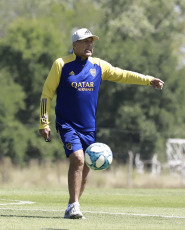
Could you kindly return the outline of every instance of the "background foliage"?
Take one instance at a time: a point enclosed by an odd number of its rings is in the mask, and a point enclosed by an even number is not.
[[[39,109],[40,97],[44,81],[54,60],[71,52],[71,35],[76,28],[86,27],[99,35],[101,39],[95,45],[94,55],[106,60],[112,64],[121,68],[155,76],[165,81],[165,89],[161,91],[145,86],[126,85],[110,82],[102,82],[100,93],[97,118],[98,141],[104,142],[110,145],[117,160],[126,162],[128,157],[128,150],[132,150],[134,153],[139,152],[143,158],[148,159],[157,152],[161,160],[165,160],[165,143],[168,138],[185,138],[185,109],[184,102],[185,94],[184,90],[185,82],[184,52],[185,42],[184,38],[185,30],[185,0],[154,1],[150,0],[120,0],[116,1],[110,0],[93,1],[87,0],[73,0],[67,1],[57,0],[37,1],[19,0],[15,1],[9,0],[2,0],[0,4],[0,90],[1,94],[0,101],[0,157],[9,156],[14,163],[24,164],[34,157],[41,161],[48,157],[54,160],[65,157],[63,151],[62,145],[55,131],[55,117],[54,113],[55,99],[53,101],[53,107],[51,116],[52,142],[47,145],[38,134],[39,120]]]

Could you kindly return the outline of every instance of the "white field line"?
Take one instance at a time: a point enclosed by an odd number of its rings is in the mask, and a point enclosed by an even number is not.
[[[98,211],[83,211],[83,213],[89,213],[98,214],[115,215],[133,216],[144,217],[154,217],[170,219],[185,219],[185,216],[172,216],[162,215],[150,214],[128,213],[123,213],[125,212],[121,213],[108,212]],[[66,210],[52,210],[36,209],[21,209],[5,208],[0,208],[0,210],[4,210],[17,211],[31,211],[48,212],[63,212]]]
[[[8,203],[0,203],[0,206],[13,205],[19,205],[28,204],[32,204],[36,202],[29,201],[15,200],[1,199],[0,200],[1,201],[8,201]]]
[[[106,212],[102,212],[88,211],[84,211],[82,212],[91,213],[103,214],[116,215],[122,215],[133,216],[148,217],[153,217],[168,218],[172,218],[185,219],[185,216],[171,216],[161,215],[151,214],[147,214],[131,213],[120,213]]]

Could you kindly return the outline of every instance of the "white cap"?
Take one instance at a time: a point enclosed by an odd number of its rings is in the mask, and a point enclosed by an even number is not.
[[[94,42],[95,40],[99,40],[99,37],[95,35],[92,34],[88,29],[84,28],[83,28],[81,29],[80,29],[75,32],[74,33],[72,36],[72,42],[76,42],[76,41],[85,39],[91,37],[93,37]]]

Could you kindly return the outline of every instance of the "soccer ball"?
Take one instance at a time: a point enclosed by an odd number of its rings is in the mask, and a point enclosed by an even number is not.
[[[89,168],[93,169],[94,170],[103,170],[108,168],[112,162],[113,158],[113,155],[111,150],[108,145],[101,143],[93,143],[86,149],[85,154],[85,162]]]

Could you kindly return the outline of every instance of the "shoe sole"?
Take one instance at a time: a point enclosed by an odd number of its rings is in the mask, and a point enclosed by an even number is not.
[[[68,216],[64,216],[65,219],[87,219],[85,217],[77,214],[75,215],[73,215],[69,217]]]
[[[81,215],[78,214],[70,216],[70,219],[82,219],[84,217]]]

